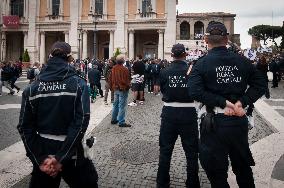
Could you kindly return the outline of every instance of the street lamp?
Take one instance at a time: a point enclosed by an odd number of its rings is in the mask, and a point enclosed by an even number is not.
[[[97,27],[97,19],[102,17],[102,15],[92,11],[91,10],[88,16],[91,16],[93,20],[94,26],[94,31],[93,29],[94,33],[94,39],[93,43],[94,45],[94,49],[93,53],[94,55],[93,59],[95,60],[97,57],[97,30],[98,32]]]
[[[80,24],[78,26],[78,30],[77,28],[78,32],[78,59],[81,60],[81,38],[82,28]]]

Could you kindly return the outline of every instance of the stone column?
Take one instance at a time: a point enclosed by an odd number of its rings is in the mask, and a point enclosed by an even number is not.
[[[114,35],[115,38],[114,43],[114,48],[119,48],[124,55],[125,53],[125,17],[125,0],[115,0],[115,14],[116,12],[115,19],[117,20],[116,29]]]
[[[52,15],[52,0],[47,0],[47,9],[48,15]]]
[[[134,50],[135,46],[134,43],[135,45],[134,38],[134,31],[135,30],[131,29],[129,31],[129,50],[128,48],[129,52],[129,57],[130,61],[132,59],[134,59]]]
[[[88,50],[87,42],[87,38],[88,34],[86,30],[83,30],[82,34],[83,36],[83,40],[82,55],[82,59],[83,59],[87,58]]]
[[[179,20],[176,24],[177,33],[176,34],[176,39],[179,40],[180,40],[180,28],[181,20]]]
[[[65,41],[67,43],[69,43],[69,31],[64,31]]]
[[[166,5],[167,9],[166,8],[167,16],[167,23],[164,35],[164,37],[166,40],[164,42],[164,50],[165,52],[163,57],[169,60],[171,59],[171,50],[172,46],[176,43],[176,1],[170,0],[165,0]]]
[[[40,32],[40,64],[44,64],[45,62],[45,32],[41,31],[43,32]]]
[[[164,59],[164,30],[158,30],[159,35],[158,48],[158,58],[160,59]]]
[[[109,45],[109,59],[113,56],[114,50],[114,31],[112,30],[109,31],[110,36]]]
[[[61,16],[65,15],[64,14],[64,6],[63,5],[64,1],[62,0],[60,0],[59,14]]]
[[[37,27],[36,29],[37,13],[37,3],[39,3],[39,1],[32,1],[30,0],[28,6],[29,17],[28,18],[29,23],[28,28],[28,38],[27,43],[28,43],[27,47],[30,57],[31,62],[35,62],[37,60],[38,54],[38,50],[36,42],[36,38],[37,32],[36,34]]]
[[[27,18],[27,14],[28,16],[27,10],[28,6],[27,5],[27,0],[24,0],[24,11],[23,15],[26,20]]]
[[[209,24],[209,20],[205,20],[204,23],[203,21],[204,25],[203,33],[204,35]]]
[[[79,11],[78,9],[79,5],[79,1],[70,1],[70,19],[71,23],[69,33],[69,43],[71,47],[72,53],[75,55],[73,56],[76,60],[78,57],[78,29],[77,31],[78,26],[78,22],[79,18],[78,19]]]
[[[23,32],[24,36],[24,51],[27,47],[28,43],[28,31],[25,31]]]
[[[1,52],[1,61],[4,61],[6,58],[6,33],[4,32],[2,32],[2,38],[1,42],[2,40],[1,49],[2,49]]]
[[[194,24],[195,22],[194,21],[190,21],[190,39],[193,40],[194,38],[195,33],[194,32]]]

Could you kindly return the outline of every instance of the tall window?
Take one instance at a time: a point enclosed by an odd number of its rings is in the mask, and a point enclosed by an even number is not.
[[[181,23],[180,26],[180,39],[183,40],[189,40],[190,38],[190,26],[188,22],[185,21]]]
[[[10,4],[11,10],[11,15],[16,15],[20,17],[23,17],[24,7],[24,0],[11,0]]]
[[[142,13],[143,17],[146,17],[149,13],[153,11],[152,8],[151,0],[142,0]]]
[[[95,13],[97,13],[99,15],[103,15],[103,0],[95,0]]]
[[[60,0],[52,0],[52,15],[54,16],[58,16],[59,14],[60,4]]]

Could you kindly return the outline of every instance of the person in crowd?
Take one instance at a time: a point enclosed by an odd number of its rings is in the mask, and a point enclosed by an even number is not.
[[[144,81],[145,65],[143,61],[142,60],[142,56],[140,56],[138,55],[136,60],[133,64],[132,68],[133,72],[132,81],[131,80],[133,95],[133,102],[132,102],[127,105],[132,106],[137,106],[137,101],[139,101],[139,104],[142,105],[144,104]]]
[[[148,60],[149,64],[148,65],[147,71],[145,72],[148,72],[148,93],[153,93],[154,89],[154,75],[153,71],[155,62],[154,60]]]
[[[10,83],[12,79],[13,75],[13,71],[11,66],[10,63],[6,62],[3,62],[1,74],[1,80],[3,84],[10,92],[9,91],[8,95],[12,95],[16,92],[11,88],[11,84]]]
[[[108,63],[105,68],[104,74],[105,80],[105,92],[104,99],[105,105],[108,105],[107,98],[108,100],[108,94],[110,91],[111,95],[111,103],[115,102],[114,101],[114,93],[115,92],[111,91],[110,86],[110,82],[109,77],[111,73],[111,71],[114,65],[115,61],[111,59],[108,62]]]
[[[77,75],[73,67],[70,66],[67,60],[71,52],[71,46],[64,42],[57,42],[53,44],[51,51],[51,57],[48,61],[46,66],[42,71],[38,79],[31,83],[23,92],[21,109],[19,123],[17,127],[23,141],[27,154],[33,165],[33,169],[29,188],[58,188],[62,177],[70,187],[97,188],[98,175],[94,166],[91,160],[85,157],[82,144],[82,139],[88,127],[90,116],[90,103],[86,81]]]
[[[266,58],[265,55],[262,55],[256,65],[256,68],[262,73],[266,80],[266,82],[265,80],[267,86],[265,94],[265,96],[268,100],[270,97],[270,93],[268,85],[268,81],[269,82],[267,74],[268,70],[268,63]]]
[[[11,87],[12,89],[16,88],[17,90],[18,93],[20,90],[20,89],[15,83],[20,76],[21,74],[21,70],[18,66],[16,61],[16,63],[10,62],[12,71],[12,77],[10,81]]]
[[[177,44],[172,47],[172,56],[174,60],[171,65],[161,71],[160,76],[160,86],[163,97],[164,104],[161,116],[161,124],[159,140],[160,149],[159,164],[157,176],[157,188],[170,188],[170,177],[169,173],[172,153],[178,136],[181,137],[182,146],[186,156],[187,166],[187,174],[186,187],[200,188],[200,184],[198,174],[199,169],[198,164],[198,132],[197,115],[193,99],[189,97],[187,90],[188,74],[189,65],[184,61],[187,54],[184,45],[180,44]]]
[[[123,66],[125,59],[124,55],[118,55],[116,58],[116,64],[112,69],[111,73],[109,76],[109,81],[111,90],[114,91],[114,100],[112,112],[112,117],[111,124],[117,124],[118,122],[119,127],[131,127],[131,125],[126,123],[125,122],[125,117],[127,104],[127,100],[130,87],[130,77],[129,72],[127,68]]]
[[[153,91],[156,96],[160,95],[159,92],[160,88],[159,87],[159,76],[161,68],[158,60],[154,60],[154,62],[151,67],[151,72],[153,80],[153,90],[155,91]]]
[[[279,64],[279,60],[275,55],[271,60],[270,64],[269,65],[269,69],[273,74],[272,87],[270,88],[274,88],[278,87],[279,77],[279,75],[278,77],[280,69]]]
[[[29,83],[31,84],[33,82],[38,79],[40,72],[40,63],[38,62],[34,62],[34,63],[31,68],[28,69],[27,74],[27,79],[31,80],[30,81]]]
[[[125,67],[128,69],[130,77],[131,77],[131,72],[132,74],[131,68],[132,70],[131,62],[128,60],[130,59],[126,59],[123,65]]]
[[[254,103],[264,94],[267,87],[263,74],[252,65],[249,60],[227,50],[226,45],[228,41],[227,30],[224,24],[219,22],[211,22],[208,26],[204,37],[205,41],[208,45],[209,51],[207,55],[199,59],[197,63],[194,65],[187,84],[189,97],[205,105],[207,113],[202,119],[200,130],[200,161],[202,166],[206,173],[212,188],[228,188],[230,187],[227,181],[229,164],[228,157],[230,158],[232,169],[236,177],[237,182],[240,188],[254,188],[255,186],[251,166],[255,165],[249,146],[248,139],[248,120],[245,114],[244,108],[249,105]]]
[[[101,73],[98,69],[97,65],[94,65],[92,69],[92,67],[89,68],[88,77],[88,78],[90,85],[92,95],[95,91],[96,86],[97,87],[99,91],[100,96],[103,98],[104,96],[103,97],[103,92],[101,88]],[[91,99],[94,100],[94,98]]]

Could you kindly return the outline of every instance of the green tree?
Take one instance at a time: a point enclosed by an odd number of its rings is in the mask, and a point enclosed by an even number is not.
[[[116,58],[119,54],[120,56],[121,52],[119,48],[116,48],[116,50],[114,54],[114,58]]]
[[[258,25],[249,29],[248,34],[255,37],[259,40],[264,42],[265,46],[267,44],[267,40],[270,39],[271,39],[274,44],[274,45],[278,47],[277,43],[275,42],[275,38],[276,39],[283,35],[283,30],[281,26],[277,26],[263,25]]]
[[[27,49],[26,49],[23,54],[22,57],[23,62],[30,62],[30,57],[28,52]]]

